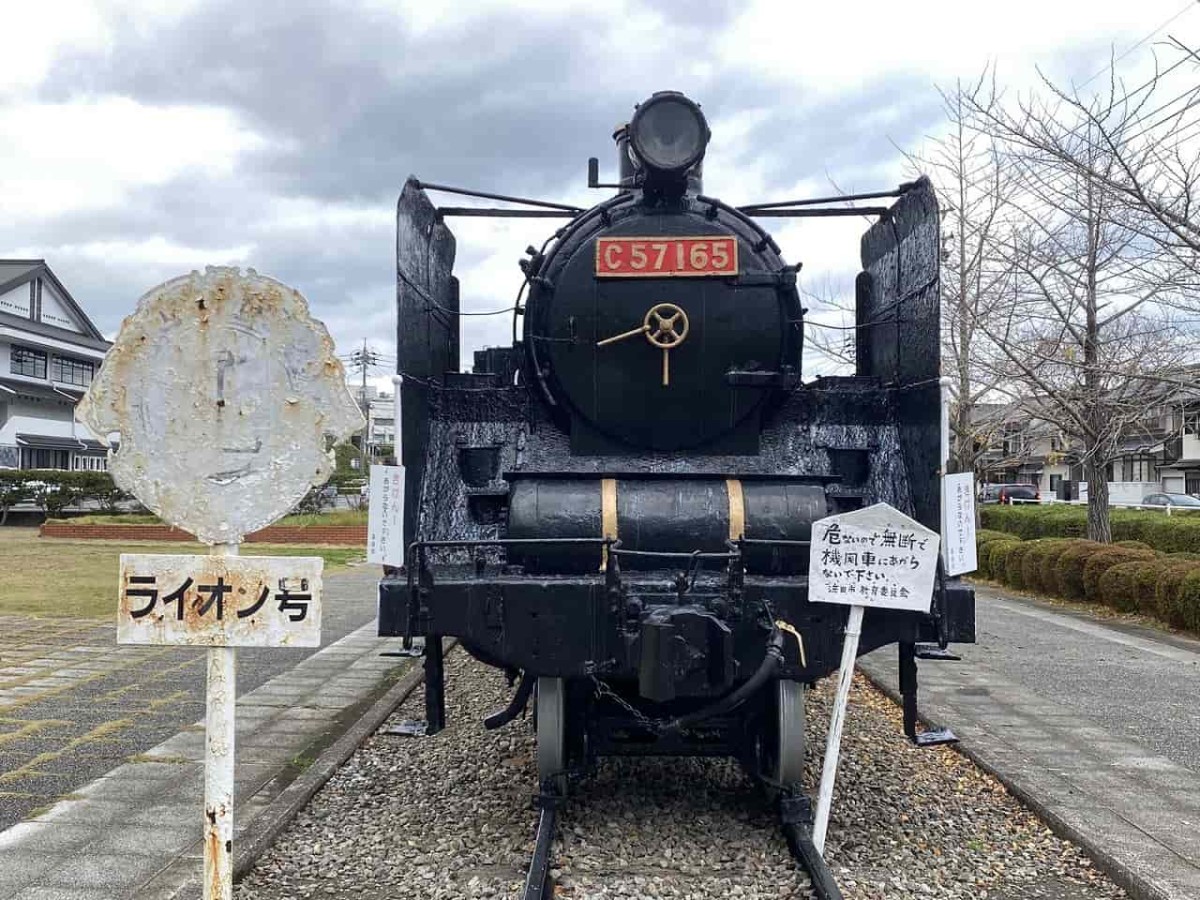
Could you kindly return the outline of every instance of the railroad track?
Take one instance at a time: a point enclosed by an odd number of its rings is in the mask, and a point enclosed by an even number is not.
[[[534,744],[528,720],[518,720],[498,731],[484,731],[481,719],[506,703],[510,693],[501,675],[476,663],[461,651],[447,657],[448,729],[433,738],[376,735],[331,780],[238,889],[238,900],[386,898],[523,898],[526,894],[537,817],[530,804],[535,782]],[[993,782],[952,750],[913,749],[901,736],[895,705],[871,688],[857,687],[846,729],[842,769],[826,855],[847,900],[897,900],[911,897],[1102,900],[1125,897],[1074,848],[1057,838]],[[596,771],[570,785],[569,801],[554,811],[555,826],[542,834],[546,876],[540,890],[557,898],[651,898],[769,900],[812,897],[812,886],[789,848],[776,811],[734,764],[719,759],[604,759]],[[812,694],[813,746],[820,746],[820,722],[828,713],[823,689]],[[394,716],[395,721],[423,715],[419,689]],[[816,761],[810,759],[807,784],[816,783]]]

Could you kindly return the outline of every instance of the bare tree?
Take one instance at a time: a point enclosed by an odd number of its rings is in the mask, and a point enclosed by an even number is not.
[[[926,173],[935,185],[942,214],[942,290],[943,370],[951,379],[952,471],[974,471],[1002,424],[999,418],[982,415],[981,403],[1001,386],[1002,372],[987,364],[984,345],[1006,334],[1009,320],[1005,308],[1005,276],[999,249],[1011,221],[1010,201],[1014,186],[996,138],[971,126],[978,110],[991,110],[997,101],[988,69],[971,85],[957,82],[953,90],[940,91],[947,128],[945,134],[927,141],[922,152],[906,154],[914,170]]]
[[[972,104],[973,126],[1005,145],[1004,163],[1020,181],[1017,205],[1023,219],[1008,235],[1004,256],[1009,302],[1006,334],[992,332],[995,368],[1007,378],[1009,389],[1020,395],[1031,416],[1056,424],[1080,446],[1089,489],[1088,534],[1094,541],[1111,541],[1107,470],[1121,438],[1144,414],[1147,384],[1184,387],[1180,373],[1191,356],[1191,332],[1200,300],[1195,294],[1196,257],[1183,239],[1164,223],[1177,214],[1166,206],[1154,213],[1133,203],[1127,176],[1130,160],[1150,158],[1142,147],[1144,104],[1130,104],[1129,95],[1112,80],[1107,91],[1090,98],[1066,92],[1045,81],[1044,93],[1020,99],[1015,106]],[[1175,228],[1186,236],[1189,227],[1176,223]]]

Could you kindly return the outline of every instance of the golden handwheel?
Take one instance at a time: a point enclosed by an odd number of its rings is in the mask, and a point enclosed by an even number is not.
[[[669,351],[684,341],[689,331],[689,322],[686,312],[677,305],[670,303],[658,303],[646,313],[642,326],[597,342],[597,347],[601,347],[643,334],[651,345],[663,351],[662,382],[663,386],[669,386]]]
[[[651,308],[646,314],[643,323],[647,340],[654,346],[663,350],[662,371],[662,386],[669,386],[669,351],[683,342],[687,336],[689,329],[689,320],[684,310],[676,305],[669,303],[660,303]]]

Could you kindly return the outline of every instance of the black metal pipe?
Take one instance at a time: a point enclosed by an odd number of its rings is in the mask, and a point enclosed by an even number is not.
[[[485,217],[508,218],[573,218],[579,215],[578,211],[546,209],[520,210],[510,210],[495,208],[454,207],[437,207],[437,213],[443,217]]]
[[[818,205],[829,203],[898,197],[902,195],[915,186],[916,182],[906,182],[895,189],[882,191],[830,196],[831,197],[812,198],[752,204],[738,208],[744,211]]]
[[[664,731],[679,731],[733,710],[764,686],[769,679],[778,671],[783,659],[783,633],[777,628],[773,628],[768,639],[764,658],[759,667],[748,680],[725,696],[706,707],[676,719],[666,725]]]
[[[420,189],[450,193],[465,196],[497,200],[578,213],[583,212],[581,208],[571,205],[480,191],[414,180]]]
[[[520,715],[527,705],[536,682],[536,677],[525,671],[513,696],[506,708],[488,716],[484,720],[485,729],[494,730],[504,726]]]
[[[838,217],[868,215],[882,216],[890,212],[888,207],[851,207],[850,208],[814,209],[743,209],[745,215],[756,217],[792,217],[796,218],[813,217]]]
[[[811,835],[796,823],[785,823],[782,828],[790,850],[808,873],[818,900],[843,900],[843,896],[821,854],[812,842]]]

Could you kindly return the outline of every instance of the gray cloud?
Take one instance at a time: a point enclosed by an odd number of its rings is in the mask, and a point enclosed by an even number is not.
[[[227,109],[268,141],[228,177],[190,175],[133,192],[120,206],[36,220],[16,234],[0,223],[0,246],[44,247],[161,236],[183,246],[214,249],[254,244],[253,266],[301,288],[343,344],[368,336],[391,344],[394,234],[388,222],[324,225],[319,208],[308,228],[269,228],[273,205],[281,198],[308,198],[324,203],[390,210],[404,178],[412,172],[430,180],[552,198],[582,186],[585,158],[595,154],[610,169],[610,129],[653,89],[676,88],[692,92],[715,117],[753,108],[770,112],[743,143],[721,145],[722,173],[710,182],[730,185],[735,168],[755,161],[763,169],[768,191],[835,167],[839,174],[870,173],[898,155],[886,138],[905,144],[937,122],[937,98],[919,75],[868,85],[853,96],[814,101],[739,67],[717,67],[711,56],[714,39],[741,9],[733,0],[692,2],[685,20],[671,0],[643,0],[670,23],[658,40],[632,48],[605,8],[566,16],[494,14],[472,20],[456,31],[413,35],[395,18],[343,3],[259,3],[213,0],[165,28],[150,33],[128,21],[113,22],[114,46],[105,52],[60,57],[39,89],[40,99],[60,101],[86,95],[124,95],[148,104],[193,104]],[[140,268],[67,250],[49,261],[104,330],[112,330],[144,289],[179,272],[176,265]],[[518,282],[515,266],[511,283],[485,287],[490,296],[464,298],[470,308],[507,305]],[[503,341],[508,323],[474,320],[468,333]],[[492,249],[459,242],[459,270],[469,269]],[[686,76],[692,62],[714,63],[702,76]]]

